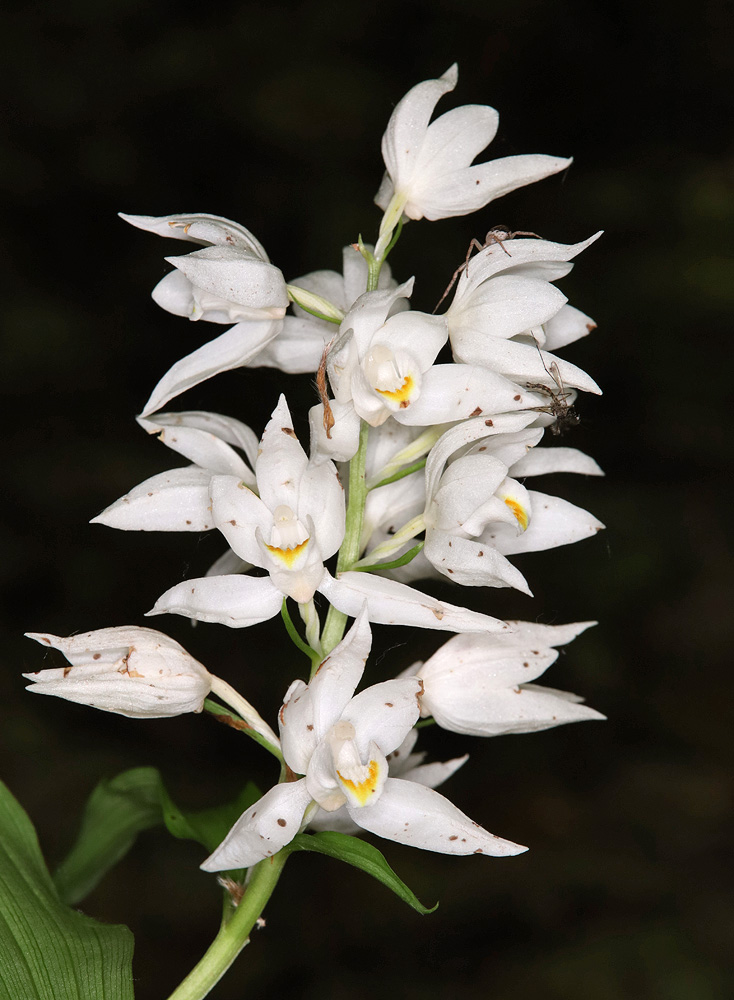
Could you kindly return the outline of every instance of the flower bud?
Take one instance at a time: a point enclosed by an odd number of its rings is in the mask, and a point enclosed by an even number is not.
[[[27,689],[134,718],[158,718],[200,711],[213,683],[208,671],[176,642],[162,633],[148,628],[125,626],[102,629],[66,638],[48,634],[27,633],[28,637],[62,651],[70,665],[23,674],[34,683]]]

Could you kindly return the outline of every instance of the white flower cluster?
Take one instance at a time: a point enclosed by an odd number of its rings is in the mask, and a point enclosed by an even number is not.
[[[212,871],[250,866],[279,851],[302,829],[365,830],[405,844],[450,854],[513,855],[525,849],[486,832],[435,790],[466,758],[431,765],[412,752],[420,716],[458,733],[484,737],[536,731],[573,721],[604,718],[574,695],[532,683],[556,660],[558,646],[570,642],[593,622],[555,626],[504,621],[434,597],[411,584],[445,578],[460,586],[531,588],[510,557],[580,541],[604,527],[592,515],[567,501],[526,487],[525,478],[559,472],[602,475],[593,458],[543,439],[570,421],[576,392],[600,392],[592,377],[553,353],[591,332],[594,322],[570,305],[555,283],[599,234],[573,246],[499,232],[462,265],[446,312],[434,316],[410,309],[413,277],[397,285],[385,260],[406,220],[434,220],[473,212],[509,191],[565,169],[570,160],[528,154],[472,164],[496,133],[498,115],[488,106],[462,106],[430,122],[437,100],[456,86],[457,68],[413,88],[394,109],[382,143],[386,174],[375,200],[384,213],[375,247],[353,245],[343,250],[343,274],[322,269],[289,283],[246,228],[212,215],[122,216],[137,228],[198,245],[192,253],[166,258],[175,268],[156,286],[152,297],[163,309],[192,320],[228,325],[224,332],[172,366],[156,385],[138,423],[188,462],[132,488],[93,521],[123,530],[220,532],[229,548],[204,577],[173,585],[148,614],[172,613],[238,628],[254,626],[283,612],[292,631],[287,600],[299,607],[314,668],[310,681],[293,680],[278,718],[279,737],[244,699],[160,632],[139,628],[106,629],[69,639],[32,635],[64,652],[71,665],[28,675],[35,690],[139,718],[199,711],[210,692],[234,707],[263,741],[283,755],[285,777],[242,816],[203,867]],[[285,397],[281,396],[260,436],[235,418],[204,411],[160,412],[178,394],[230,368],[270,366],[291,374],[316,373],[321,398],[310,411],[310,450],[299,443]],[[403,625],[455,633],[425,663],[416,663],[397,679],[367,687],[355,695],[371,649],[370,623]]]

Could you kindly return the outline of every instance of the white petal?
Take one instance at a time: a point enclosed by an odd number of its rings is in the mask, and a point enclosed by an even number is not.
[[[322,404],[317,404],[309,410],[309,418],[312,456],[323,456],[336,461],[350,461],[359,448],[360,420],[352,402],[340,403],[331,399],[330,406],[333,423],[328,431],[324,424],[324,408]]]
[[[365,603],[370,621],[384,624],[400,624],[438,630],[458,632],[476,632],[509,630],[505,623],[486,615],[439,601],[395,581],[370,574],[354,571],[343,573],[336,580],[326,573],[318,589],[339,610],[354,618]]]
[[[434,762],[413,767],[399,775],[406,780],[415,782],[430,788],[435,788],[447,780],[469,759],[469,754],[443,762]]]
[[[571,387],[601,395],[601,389],[590,376],[578,367],[532,345],[490,338],[486,338],[481,344],[477,341],[466,350],[462,349],[457,360],[470,364],[478,364],[498,372],[513,381],[542,383],[558,394],[562,392],[556,373],[564,387]]]
[[[447,174],[440,178],[422,195],[421,204],[425,218],[431,221],[474,212],[496,199],[520,187],[543,179],[568,167],[572,161],[568,159],[540,154],[526,154],[494,160]]]
[[[256,534],[258,528],[269,538],[273,523],[272,513],[261,500],[239,479],[229,476],[214,476],[210,483],[211,508],[210,515],[214,524],[223,534],[234,551],[242,559],[254,565],[263,566],[264,562]]]
[[[175,363],[157,384],[141,415],[149,416],[173,398],[188,389],[215,375],[244,365],[278,334],[282,320],[262,320],[239,323],[202,347]]]
[[[206,573],[206,577],[229,575],[244,572],[252,568],[252,564],[242,559],[232,550],[228,548],[209,568]]]
[[[513,274],[501,274],[472,288],[469,294],[457,295],[446,314],[453,349],[458,360],[468,363],[483,363],[472,359],[490,337],[508,339],[545,322],[558,313],[566,301],[566,297],[553,285],[546,281]],[[472,268],[475,258],[469,261],[467,271]]]
[[[484,690],[476,683],[469,691],[457,689],[454,698],[448,697],[444,691],[425,704],[431,711],[439,725],[448,730],[468,735],[489,736],[540,731],[565,723],[606,718],[594,710],[573,700],[575,696],[566,697],[566,693],[560,693],[531,684],[505,688],[488,687]]]
[[[223,217],[201,213],[189,214],[177,214],[159,217],[119,214],[120,218],[138,228],[162,236],[202,244],[212,244],[234,246],[251,251],[263,260],[268,261],[267,253],[251,232],[244,227]]]
[[[345,522],[345,501],[344,490],[333,462],[328,461],[319,463],[310,462],[301,478],[298,498],[297,515],[303,521],[310,515],[313,520],[320,551],[323,559],[328,559],[338,550],[344,538]]]
[[[305,811],[310,801],[305,779],[279,784],[272,788],[237,820],[225,839],[200,867],[211,872],[249,867],[266,858],[275,854],[293,839],[299,831]]]
[[[402,187],[411,177],[424,140],[430,118],[439,98],[455,88],[458,77],[458,69],[455,63],[441,78],[422,82],[414,87],[402,98],[393,111],[382,139],[382,154],[388,172],[397,188]],[[378,200],[378,206],[385,209],[387,205]]]
[[[281,395],[272,416],[265,429],[256,466],[257,483],[262,501],[272,512],[280,505],[286,505],[295,513],[298,507],[298,495],[301,478],[308,464],[308,457],[297,439],[285,397]]]
[[[312,316],[286,316],[283,320],[283,328],[277,337],[266,345],[264,349],[247,362],[247,367],[273,367],[290,374],[299,374],[314,373],[318,370],[325,346],[336,333],[335,325]]]
[[[543,398],[518,386],[494,372],[475,366],[455,364],[433,366],[424,374],[420,396],[407,408],[395,414],[395,419],[412,426],[425,426],[456,421],[483,414],[490,415],[544,405]]]
[[[209,498],[210,473],[193,465],[159,474],[138,485],[90,521],[123,530],[166,531],[205,531],[214,527]]]
[[[500,525],[489,529],[483,536],[483,540],[488,540],[504,554],[509,555],[520,552],[538,551],[575,542],[587,537],[592,537],[605,526],[588,512],[560,498],[532,491],[528,491],[532,507],[532,514],[527,530],[518,535]]]
[[[467,420],[449,429],[439,438],[428,456],[426,464],[426,497],[429,502],[434,495],[445,464],[451,455],[460,448],[475,441],[498,434],[506,434],[518,432],[532,422],[535,418],[534,414],[519,412],[498,414],[489,419],[482,417]]]
[[[570,305],[566,305],[553,317],[545,324],[546,346],[547,350],[557,350],[587,335],[596,328],[596,324],[592,319]]]
[[[181,454],[196,465],[213,473],[236,476],[244,480],[252,487],[255,483],[254,474],[233,448],[219,437],[210,431],[187,425],[186,414],[172,414],[159,414],[154,419],[138,418],[138,422],[148,434],[157,434],[160,441],[173,450]]]
[[[510,473],[513,478],[563,472],[567,472],[587,475],[604,476],[603,471],[593,458],[574,448],[560,447],[545,448],[541,447],[534,447],[526,455],[511,466]]]
[[[449,579],[463,586],[513,587],[530,596],[532,593],[523,575],[493,546],[486,543],[451,535],[443,531],[428,531],[423,553],[436,569]]]
[[[391,317],[377,331],[370,341],[370,350],[379,345],[388,346],[393,352],[404,351],[412,355],[419,363],[421,371],[425,371],[433,362],[448,338],[448,328],[445,316],[435,316],[411,310],[399,313]]]
[[[387,681],[370,686],[354,697],[344,710],[342,718],[352,723],[355,730],[355,741],[361,758],[365,759],[370,742],[376,743],[384,755],[390,754],[402,745],[407,735],[418,720],[420,713],[418,697],[422,685],[415,677]]]
[[[382,837],[407,845],[440,853],[456,855],[483,854],[493,856],[507,856],[522,853],[526,848],[492,835],[470,819],[439,793],[418,783],[396,778],[388,778],[378,801],[368,809],[348,808],[349,814],[359,826]]]
[[[193,285],[206,291],[215,297],[252,310],[252,319],[282,319],[289,302],[284,278],[279,269],[248,251],[228,246],[212,246],[181,256],[164,258],[186,276]]]
[[[362,610],[344,638],[331,652],[320,665],[309,686],[312,693],[315,731],[319,738],[323,738],[331,727],[338,721],[353,695],[362,677],[371,646],[371,633],[367,614]]]
[[[278,614],[282,605],[283,595],[273,584],[269,577],[253,577],[241,575],[189,579],[165,592],[147,615],[173,613],[201,621],[219,623],[235,628],[246,627],[269,619]]]
[[[478,105],[467,105],[446,112],[429,126],[416,163],[411,200],[421,201],[421,194],[435,183],[443,175],[452,173],[469,165],[479,153],[487,147],[496,134],[499,122],[499,114],[493,107]]]
[[[470,294],[471,290],[494,275],[503,272],[540,277],[546,280],[556,280],[541,266],[548,262],[553,264],[570,261],[598,239],[603,234],[599,232],[589,239],[573,245],[560,244],[538,239],[516,239],[505,241],[499,246],[495,241],[471,259],[471,264],[461,275],[458,282],[455,298],[459,299]],[[562,269],[561,275],[567,273],[567,269]],[[535,270],[536,265],[541,265],[539,270]]]

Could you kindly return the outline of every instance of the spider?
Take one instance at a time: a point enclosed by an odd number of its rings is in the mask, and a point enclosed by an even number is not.
[[[474,249],[478,252],[488,248],[495,242],[508,256],[512,256],[503,243],[518,237],[528,237],[541,238],[535,233],[523,231],[509,231],[505,226],[496,226],[487,232],[483,245],[475,237],[470,243],[465,260],[455,271],[449,284],[433,311],[434,315],[453,287],[461,273],[468,268],[471,256]]]

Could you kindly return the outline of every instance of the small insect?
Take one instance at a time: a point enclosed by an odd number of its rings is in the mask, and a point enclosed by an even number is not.
[[[547,406],[532,408],[539,412],[549,413],[555,418],[555,422],[550,427],[552,435],[562,435],[571,428],[579,424],[580,419],[573,405],[566,401],[573,396],[573,392],[565,388],[556,362],[551,363],[549,370],[543,360],[543,366],[548,374],[555,382],[557,391],[542,383],[526,383],[526,388],[545,394],[550,398]]]
[[[505,226],[496,226],[487,232],[484,243],[480,243],[476,238],[472,239],[464,262],[456,269],[448,286],[433,311],[435,313],[451,290],[462,272],[468,269],[471,256],[474,250],[480,252],[495,243],[509,256],[512,256],[504,245],[508,241],[520,237],[530,237],[541,239],[538,234],[524,231],[511,231]]]

